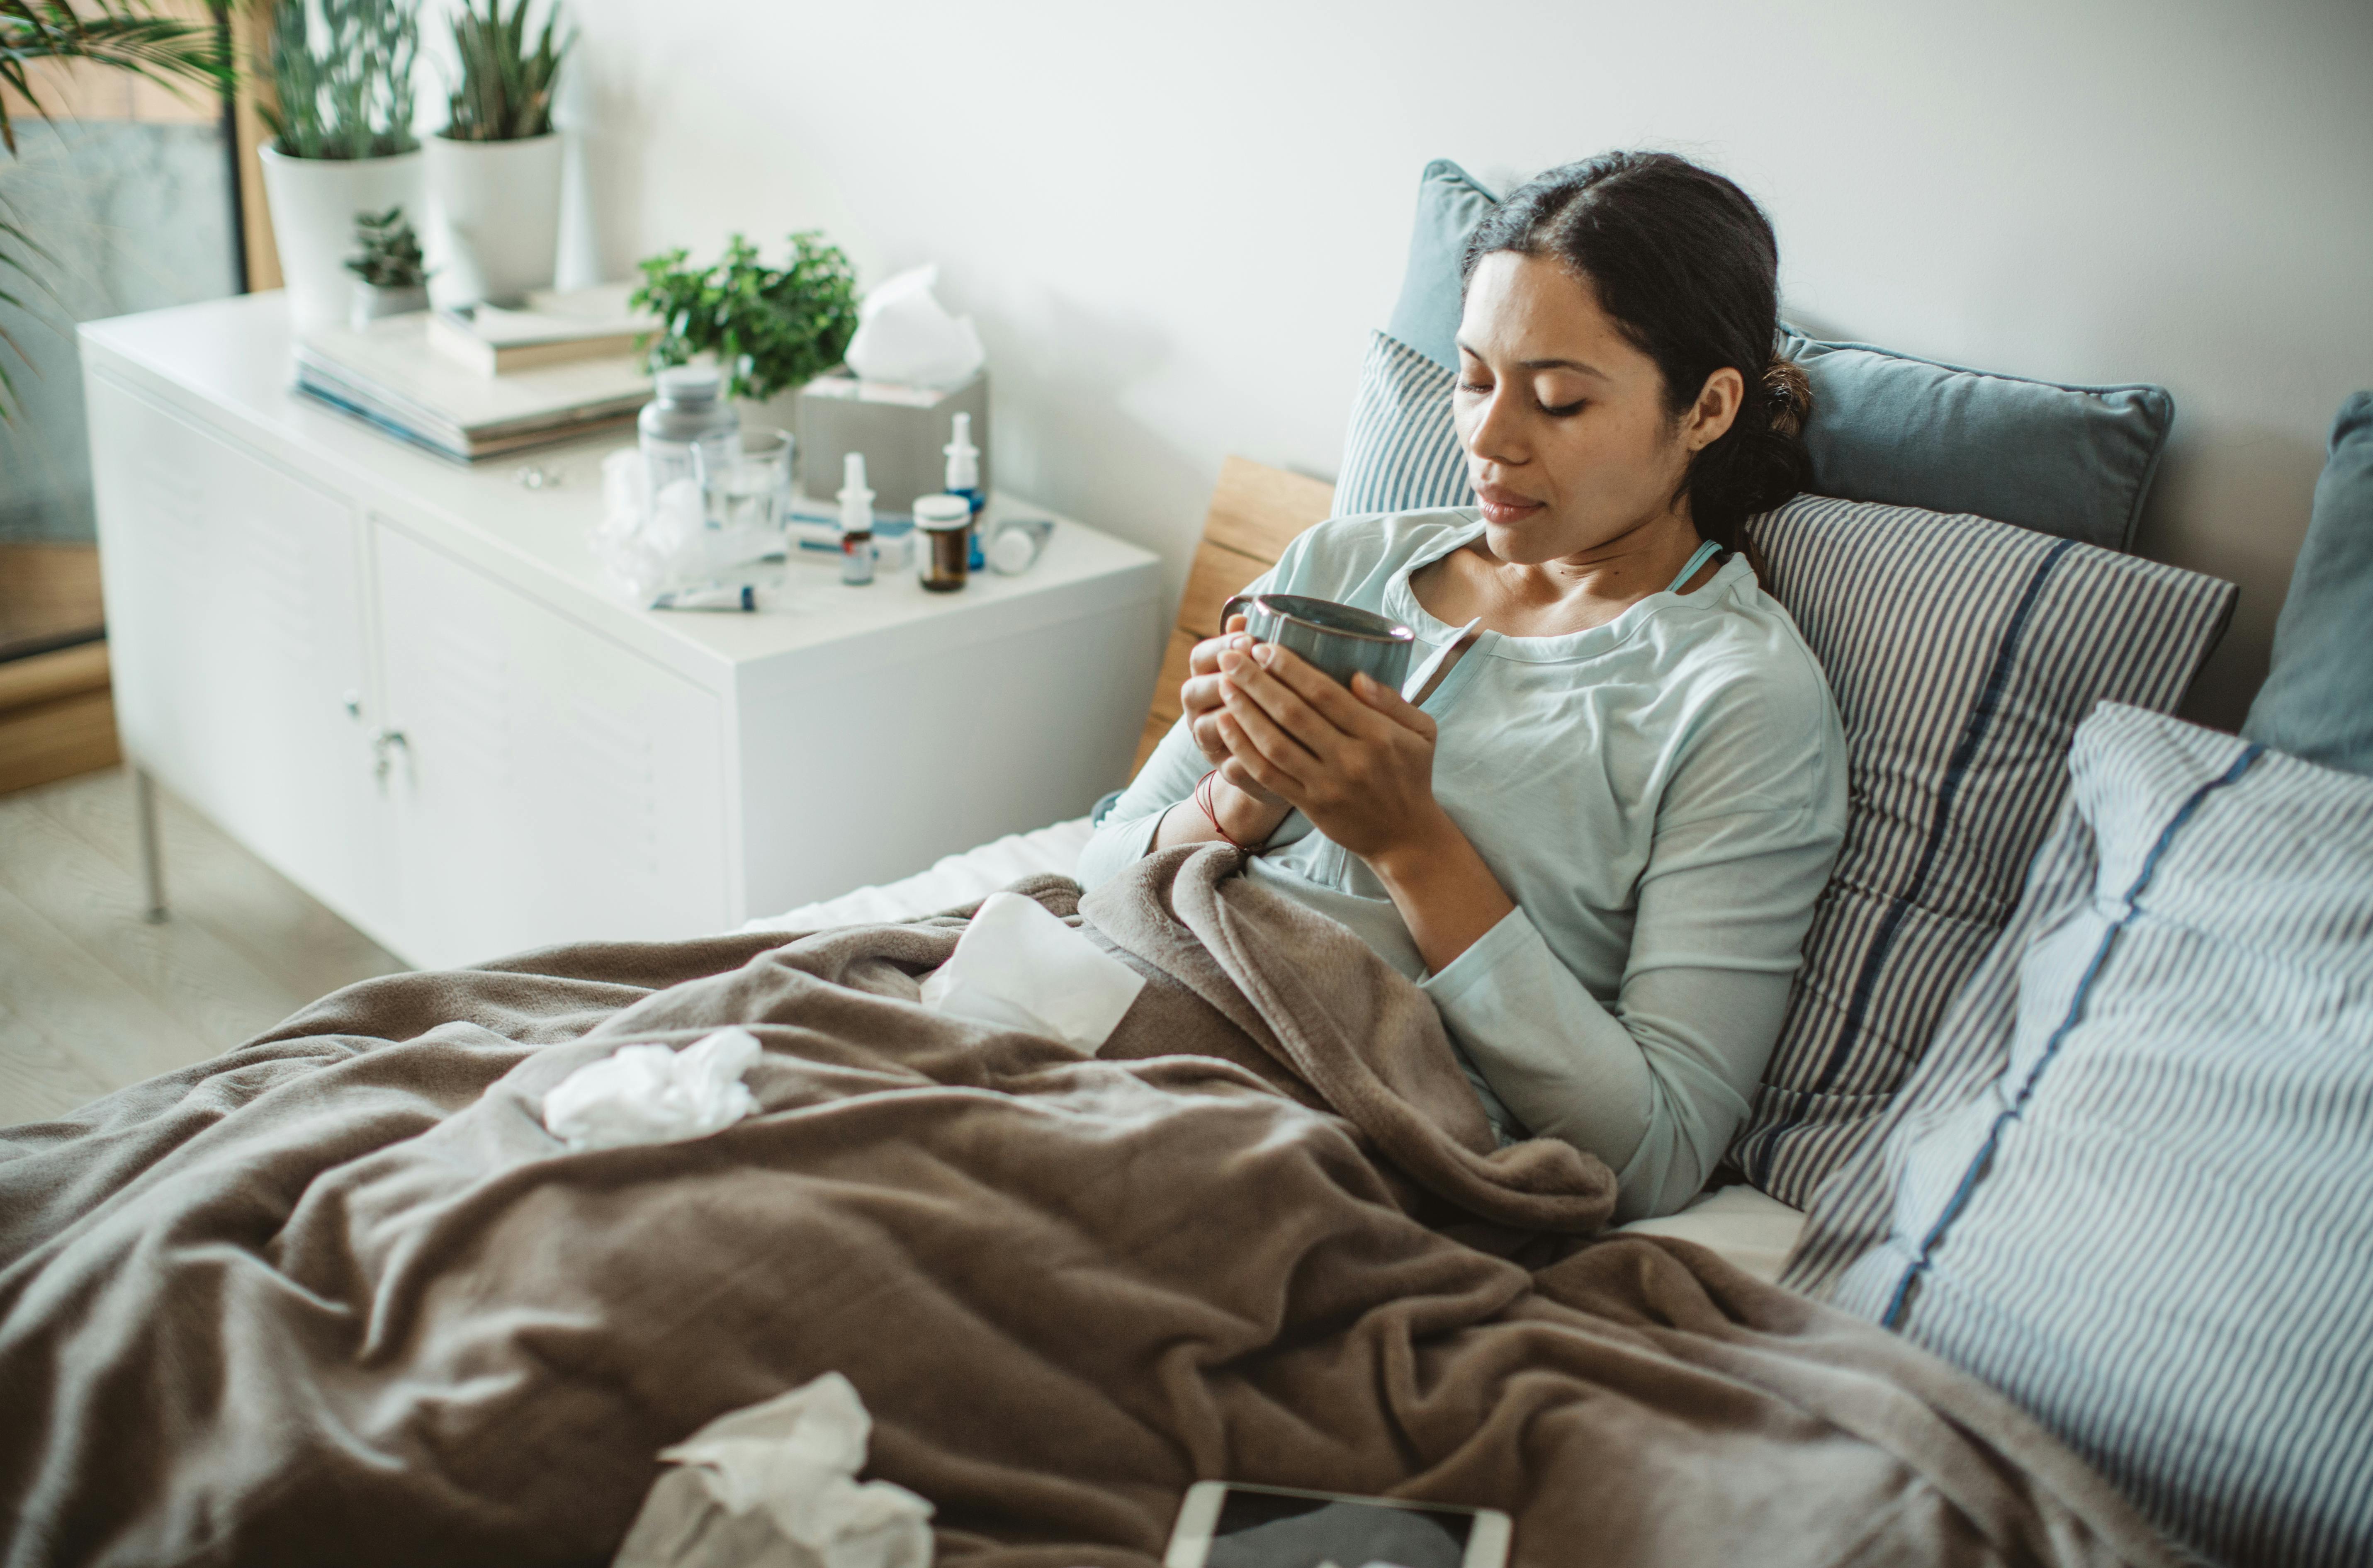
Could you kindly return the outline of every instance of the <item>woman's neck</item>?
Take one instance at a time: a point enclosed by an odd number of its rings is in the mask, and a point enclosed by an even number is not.
[[[1479,617],[1484,628],[1512,636],[1531,637],[1570,634],[1611,621],[1638,601],[1668,587],[1702,541],[1686,516],[1668,514],[1590,549],[1535,564],[1507,562],[1491,553],[1485,537],[1411,575],[1411,591],[1431,615],[1455,625]],[[1714,568],[1709,563],[1686,587],[1697,587]]]

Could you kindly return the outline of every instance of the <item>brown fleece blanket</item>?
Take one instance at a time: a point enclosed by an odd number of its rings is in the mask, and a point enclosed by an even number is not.
[[[591,1563],[607,1560],[658,1471],[654,1454],[715,1417],[836,1369],[852,1378],[877,1421],[870,1470],[933,1500],[941,1559],[1015,1568],[1154,1562],[1185,1486],[1209,1477],[1490,1504],[1514,1513],[1520,1563],[2155,1562],[2161,1548],[2103,1482],[1999,1397],[1889,1335],[1745,1276],[1697,1248],[1642,1238],[1591,1239],[1613,1200],[1606,1167],[1559,1144],[1493,1148],[1426,1000],[1343,929],[1235,878],[1231,851],[1161,854],[1081,905],[1091,931],[1153,979],[1101,1059],[923,1010],[917,983],[953,950],[963,919],[667,944],[568,946],[470,970],[390,977],[346,989],[225,1057],[111,1095],[70,1119],[0,1133],[0,1494],[8,1563]],[[699,1142],[570,1155],[539,1123],[542,1093],[624,1040],[685,1043],[725,1023],[749,1026],[767,1049],[747,1077],[763,1111]],[[1068,916],[1077,889],[1049,878],[1024,889]]]

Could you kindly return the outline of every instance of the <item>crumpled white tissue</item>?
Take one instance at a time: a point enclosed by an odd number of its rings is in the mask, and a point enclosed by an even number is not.
[[[871,1422],[855,1388],[836,1371],[774,1399],[721,1416],[658,1457],[677,1466],[656,1481],[614,1562],[614,1568],[929,1568],[933,1553],[929,1502],[887,1481],[859,1482],[854,1478],[865,1462]]]
[[[740,1078],[764,1053],[759,1040],[746,1029],[728,1027],[680,1051],[662,1044],[628,1045],[568,1074],[544,1096],[542,1113],[547,1131],[577,1151],[683,1141],[709,1135],[758,1110],[758,1101]]]
[[[921,983],[921,1002],[929,1008],[999,1027],[1050,1036],[1090,1053],[1102,1045],[1145,985],[1145,979],[1031,899],[1011,892],[998,892],[982,902],[951,958]]]
[[[844,355],[849,367],[861,379],[930,388],[954,387],[968,379],[984,363],[985,354],[971,319],[950,316],[932,293],[938,278],[937,264],[926,264],[884,281],[869,292],[859,305],[859,323]]]

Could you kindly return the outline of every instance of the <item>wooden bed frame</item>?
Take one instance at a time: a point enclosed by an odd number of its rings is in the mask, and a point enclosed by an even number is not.
[[[1273,564],[1291,540],[1332,514],[1333,485],[1233,456],[1225,458],[1148,711],[1132,770],[1133,776],[1180,714],[1179,689],[1186,678],[1192,646],[1220,632],[1219,612],[1225,600]]]

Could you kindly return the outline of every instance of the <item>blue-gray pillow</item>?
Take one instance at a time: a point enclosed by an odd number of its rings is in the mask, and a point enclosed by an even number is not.
[[[1856,499],[1968,513],[2114,550],[2127,550],[2173,421],[2174,401],[2163,388],[2145,384],[2094,387],[2063,385],[1948,366],[1864,344],[1821,342],[1783,328],[1782,353],[1804,368],[1815,398],[1805,433],[1817,491]]]
[[[1496,205],[1499,198],[1449,159],[1435,159],[1421,173],[1417,208],[1402,288],[1386,328],[1391,336],[1451,370],[1457,368],[1455,337],[1462,311],[1461,261],[1466,239],[1485,215]]]
[[[2018,915],[1962,993],[1884,1129],[1818,1199],[1783,1282],[1890,1325],[2010,1395],[2096,1465],[2162,1528],[2217,1562],[2315,1565],[2373,1562],[2373,1364],[2362,1326],[2373,1225],[2373,783],[2160,715],[2106,705],[2082,726],[2070,753],[2070,807],[2033,866]]]
[[[1806,433],[1817,494],[1953,514],[1967,513],[2114,550],[2127,550],[2174,418],[2173,399],[2158,386],[2066,386],[1958,367],[1861,344],[1821,342],[1784,329],[1778,351],[1802,365],[1814,393],[1814,410]],[[1394,338],[1455,371],[1461,302],[1460,264],[1467,238],[1498,199],[1452,161],[1434,160],[1422,172],[1407,270],[1388,329]]]
[[[2316,489],[2311,520],[2276,627],[2270,673],[2242,727],[2243,736],[2304,759],[2359,773],[2373,774],[2373,390],[2356,392],[2343,404],[2332,431],[2329,459]]]

